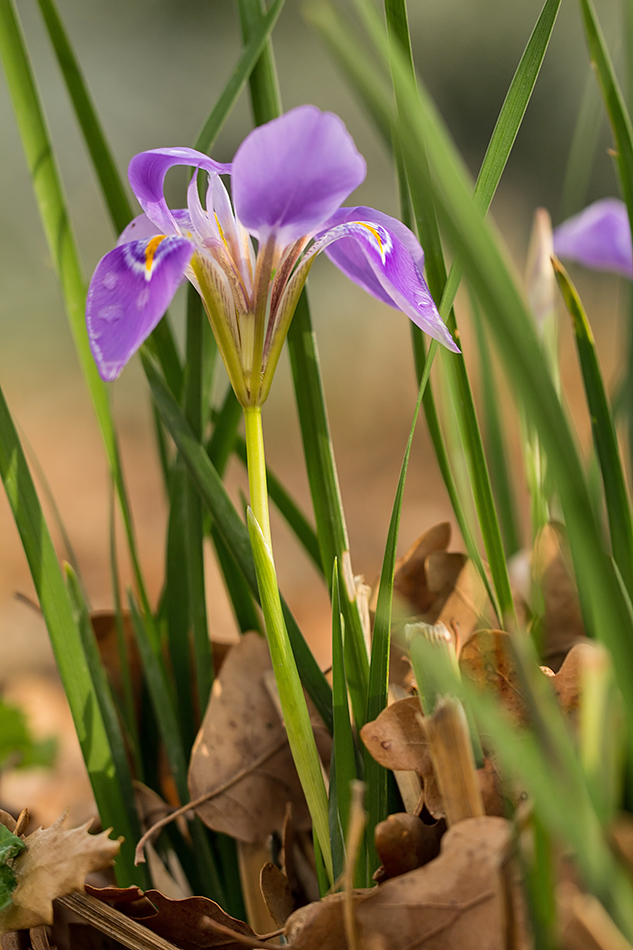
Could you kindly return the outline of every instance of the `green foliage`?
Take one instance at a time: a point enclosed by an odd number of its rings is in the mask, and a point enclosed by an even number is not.
[[[9,831],[4,825],[0,825],[0,912],[9,906],[12,900],[12,894],[17,884],[16,878],[11,866],[12,860],[20,854],[26,847],[24,841]]]
[[[38,740],[34,739],[28,727],[25,714],[18,708],[0,699],[0,771],[7,768],[26,768],[35,766],[46,767],[53,765],[57,749],[57,741],[53,738]]]

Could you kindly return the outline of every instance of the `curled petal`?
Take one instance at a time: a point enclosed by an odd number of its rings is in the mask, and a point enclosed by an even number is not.
[[[383,287],[366,255],[362,245],[353,237],[348,238],[342,237],[326,247],[325,252],[335,265],[353,281],[371,294],[389,305],[394,306],[393,299]],[[411,256],[420,273],[424,270],[424,252],[414,234],[400,221],[377,210],[362,206],[341,208],[327,221],[325,227],[329,230],[339,225],[359,221],[370,221],[385,228],[399,239]]]
[[[155,149],[140,153],[131,160],[128,170],[128,175],[131,186],[140,204],[150,221],[164,234],[181,234],[180,228],[174,216],[167,206],[164,196],[164,181],[168,170],[173,166],[182,165],[206,169],[209,173],[222,174],[231,173],[231,165],[216,162],[197,150],[185,147]]]
[[[160,235],[119,246],[109,253],[99,263],[89,286],[86,309],[87,328],[91,349],[102,379],[109,382],[117,377],[127,362],[153,330],[165,312],[182,280],[194,250],[193,245],[186,239],[174,236],[166,237]]]
[[[232,171],[232,189],[236,215],[250,233],[263,242],[273,235],[279,245],[287,245],[301,237],[314,234],[363,180],[366,172],[365,162],[340,118],[330,113],[324,113],[313,106],[301,106],[258,128],[248,135],[235,155]]]
[[[554,250],[557,256],[573,260],[589,268],[614,272],[633,280],[633,254],[629,221],[625,205],[617,199],[607,198],[594,203],[556,228],[554,232]]]
[[[336,225],[321,233],[310,250],[310,255],[328,247],[328,256],[351,279],[370,293],[403,312],[423,331],[454,352],[460,352],[441,318],[419,267],[423,260],[422,250],[411,232],[399,222],[371,209],[356,209],[371,213],[370,219],[348,221]],[[344,244],[343,252],[338,256],[333,247],[334,242]],[[389,227],[384,224],[385,218],[390,222]]]

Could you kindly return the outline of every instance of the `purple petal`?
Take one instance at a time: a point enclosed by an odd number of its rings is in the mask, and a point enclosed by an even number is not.
[[[383,287],[376,275],[372,265],[368,260],[363,248],[355,237],[345,237],[326,247],[325,253],[339,269],[354,282],[371,294],[389,305],[393,306],[393,300]],[[356,221],[369,221],[382,226],[395,235],[410,253],[421,274],[424,266],[424,252],[414,234],[400,221],[377,210],[362,206],[341,208],[327,221],[325,226],[328,230],[339,225]]]
[[[590,268],[615,272],[633,280],[633,254],[629,221],[625,205],[619,199],[607,198],[594,203],[556,228],[554,232],[554,250],[557,256],[570,259]]]
[[[163,233],[158,227],[151,222],[147,216],[143,213],[134,218],[126,227],[117,240],[117,247],[135,241],[148,239],[159,235]],[[185,232],[193,230],[190,217],[188,210],[184,209],[178,209],[171,212],[172,215],[181,231]]]
[[[188,240],[176,236],[160,237],[123,244],[104,256],[97,266],[88,291],[86,310],[87,327],[91,349],[102,379],[109,382],[117,377],[127,362],[153,330],[165,312],[182,280],[194,249]]]
[[[233,200],[237,218],[261,243],[273,234],[278,243],[285,246],[304,236],[314,234],[363,180],[366,172],[365,162],[340,118],[331,113],[324,113],[313,106],[302,106],[256,129],[247,136],[235,155],[232,174]]]
[[[140,153],[131,160],[128,171],[129,180],[138,201],[152,223],[156,225],[160,233],[179,234],[180,230],[164,199],[164,181],[168,170],[173,166],[182,165],[205,169],[211,173],[225,174],[231,172],[231,165],[216,162],[197,150],[183,147],[157,149]]]
[[[339,223],[318,235],[312,253],[328,247],[328,256],[348,277],[375,296],[403,312],[423,331],[454,352],[460,352],[441,318],[420,269],[423,259],[423,252],[414,236],[405,226],[386,215],[367,208],[357,209],[341,209],[341,217],[350,218],[349,211],[365,211],[365,220],[354,219]],[[343,244],[343,253],[337,256],[334,248],[329,247],[335,242]]]

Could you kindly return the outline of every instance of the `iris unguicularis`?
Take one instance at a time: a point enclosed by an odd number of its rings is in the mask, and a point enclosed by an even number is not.
[[[325,862],[331,874],[327,801],[305,702],[282,615],[272,557],[261,413],[298,299],[315,258],[322,251],[353,281],[377,298],[405,313],[418,327],[453,351],[459,351],[437,310],[423,276],[424,253],[413,233],[396,219],[368,207],[340,207],[366,176],[366,164],[340,118],[311,106],[299,107],[249,133],[230,164],[222,164],[191,148],[163,148],[139,153],[129,163],[129,181],[143,211],[121,234],[117,246],[100,261],[91,280],[87,301],[87,327],[92,352],[103,380],[113,381],[159,322],[185,277],[199,292],[234,392],[244,409],[251,508],[249,527],[269,643],[289,738]],[[188,189],[186,209],[169,210],[163,193],[168,170],[180,164],[194,169]],[[199,199],[199,172],[206,174],[205,204]],[[232,202],[221,178],[230,176]]]

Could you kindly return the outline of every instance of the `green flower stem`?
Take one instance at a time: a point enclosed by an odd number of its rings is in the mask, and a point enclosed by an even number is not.
[[[272,543],[270,525],[263,432],[260,406],[249,406],[244,408],[245,430],[245,438],[247,450],[247,464],[250,499],[250,505],[256,520],[260,527],[265,540],[272,553]]]
[[[309,714],[283,615],[272,553],[261,410],[259,406],[244,407],[246,445],[251,507],[248,513],[248,525],[269,648],[290,747],[312,819],[315,833],[331,883],[333,875],[329,828],[328,799]]]

